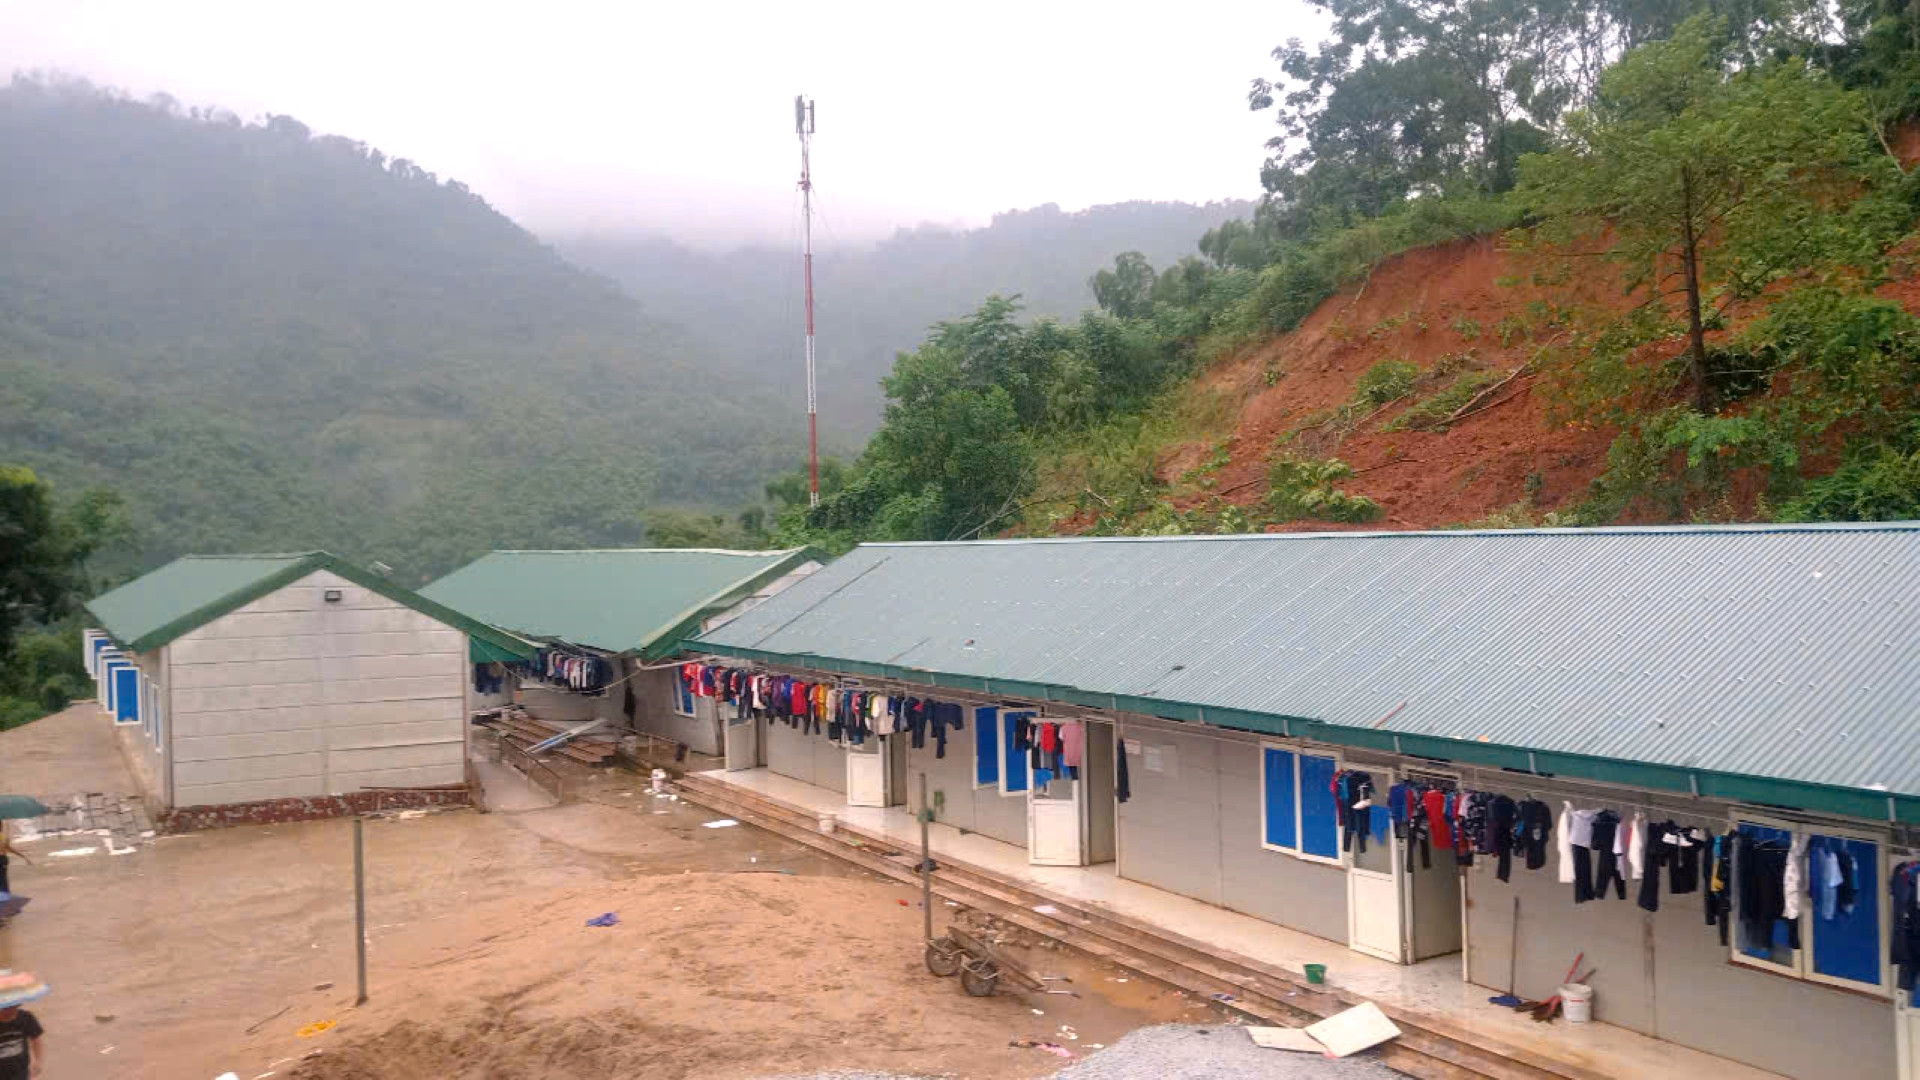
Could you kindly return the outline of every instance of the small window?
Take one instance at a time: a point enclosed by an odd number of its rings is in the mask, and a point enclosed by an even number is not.
[[[1881,904],[1880,845],[1871,841],[1814,832],[1809,837],[1809,861],[1819,855],[1823,866],[1808,869],[1809,907],[1807,914],[1810,941],[1810,978],[1879,991],[1884,989]]]
[[[674,710],[677,714],[690,717],[694,715],[694,697],[685,680],[676,673],[673,680],[674,688]]]
[[[991,706],[976,707],[974,714],[975,762],[975,787],[998,787],[1000,779],[1000,735],[999,710]]]
[[[1263,789],[1264,821],[1263,842],[1269,847],[1291,850],[1298,848],[1297,794],[1295,788],[1295,754],[1288,750],[1269,746],[1263,748]]]
[[[1337,757],[1304,753],[1282,746],[1262,745],[1262,846],[1319,861],[1341,863],[1337,809],[1331,783],[1340,766]]]
[[[1887,913],[1882,895],[1884,876],[1882,844],[1866,835],[1801,824],[1741,816],[1733,823],[1740,833],[1773,852],[1793,850],[1797,843],[1802,852],[1797,919],[1775,918],[1768,933],[1756,932],[1741,916],[1739,895],[1735,895],[1732,957],[1736,962],[1812,981],[1883,994],[1891,993],[1886,970]]]

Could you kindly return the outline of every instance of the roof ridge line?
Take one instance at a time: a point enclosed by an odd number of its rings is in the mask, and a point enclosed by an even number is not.
[[[1920,532],[1920,521],[1885,522],[1737,523],[1702,525],[1608,526],[1510,529],[1334,530],[1221,534],[1192,534],[1165,536],[1060,536],[993,538],[962,540],[874,541],[857,545],[866,548],[992,546],[1092,543],[1157,543],[1306,540],[1321,539],[1466,538],[1552,536],[1757,535],[1770,534],[1877,532]]]

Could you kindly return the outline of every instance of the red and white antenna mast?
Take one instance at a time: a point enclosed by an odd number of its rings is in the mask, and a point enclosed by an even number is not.
[[[796,131],[801,145],[801,174],[799,184],[803,197],[804,243],[803,266],[805,285],[805,345],[806,395],[809,437],[809,491],[810,507],[819,504],[819,474],[817,440],[817,408],[813,268],[813,256],[811,244],[811,209],[810,142],[815,129],[815,104],[803,95],[795,98]]]

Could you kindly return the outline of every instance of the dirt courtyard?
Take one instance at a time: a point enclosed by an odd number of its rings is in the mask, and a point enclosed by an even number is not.
[[[749,826],[704,828],[720,815],[647,793],[643,779],[615,773],[587,786],[580,802],[517,813],[449,812],[367,822],[370,1003],[354,1008],[350,822],[248,827],[161,838],[128,854],[53,855],[87,845],[86,837],[49,837],[24,848],[37,865],[16,867],[15,888],[33,904],[0,933],[0,966],[36,971],[55,991],[33,1007],[48,1030],[48,1080],[294,1076],[303,1080],[383,1080],[421,1077],[568,1080],[575,1077],[762,1077],[836,1068],[986,1077],[1042,1076],[1066,1061],[1009,1040],[1052,1040],[1082,1053],[1147,1023],[1220,1020],[1216,1006],[1057,950],[1034,950],[1028,962],[1080,996],[1009,993],[975,1000],[921,966],[919,894]],[[0,790],[60,797],[74,792],[25,790],[49,773],[17,771],[6,764],[99,750],[86,708],[0,734]],[[52,781],[108,791],[125,773],[114,758]],[[619,914],[611,928],[586,924],[606,911]],[[936,898],[937,925],[956,913]]]

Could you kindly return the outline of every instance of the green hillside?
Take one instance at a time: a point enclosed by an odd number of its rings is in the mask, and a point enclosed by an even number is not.
[[[141,564],[183,551],[325,547],[387,562],[413,581],[488,547],[634,542],[648,502],[728,504],[749,495],[800,451],[803,427],[764,423],[776,395],[667,326],[649,319],[615,284],[576,268],[460,185],[341,137],[317,137],[287,116],[258,123],[128,99],[79,83],[18,80],[0,91],[0,459],[29,464],[65,491],[102,483],[126,494],[142,539]]]

